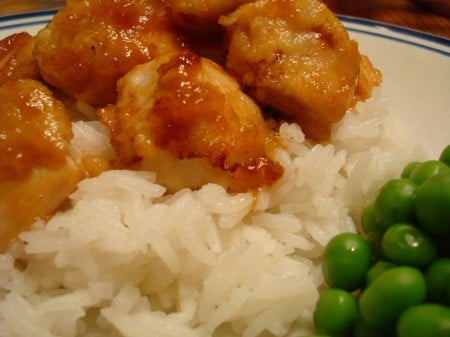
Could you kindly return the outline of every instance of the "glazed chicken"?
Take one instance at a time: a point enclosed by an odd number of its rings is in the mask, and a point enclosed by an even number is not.
[[[35,40],[30,34],[24,32],[11,35],[0,41],[0,85],[11,79],[26,78],[32,78],[36,79],[40,77],[39,70],[35,59],[33,55],[34,44]]]
[[[263,106],[268,106],[282,113],[284,118],[299,123],[307,136],[317,141],[328,141],[332,123],[340,120],[351,103],[354,96],[360,70],[361,57],[356,42],[351,40],[346,30],[336,16],[319,0],[260,0],[243,5],[234,12],[220,19],[220,23],[226,28],[229,42],[227,60],[227,68],[238,80],[249,94]],[[367,86],[373,82],[366,81]]]
[[[31,79],[13,79],[0,86],[0,196],[0,251],[4,250],[11,239],[15,237],[20,232],[27,229],[37,218],[49,216],[75,188],[78,182],[83,176],[83,172],[69,157],[70,142],[72,137],[71,122],[62,103],[55,99],[49,89],[39,82]]]
[[[355,89],[355,94],[353,98],[353,104],[367,99],[372,96],[373,88],[379,86],[382,81],[382,75],[380,71],[374,67],[369,58],[365,55],[361,55],[360,70],[358,81],[357,85]]]
[[[104,106],[115,101],[115,90],[117,80],[138,64],[144,63],[159,55],[180,49],[182,45],[180,38],[175,32],[167,10],[159,0],[68,0],[65,7],[57,13],[48,26],[39,33],[37,37],[35,54],[42,74],[46,82],[61,90],[74,99],[85,102],[96,107]]]
[[[238,84],[217,65],[208,59],[202,58],[188,51],[161,56],[145,65],[138,66],[119,81],[117,103],[99,111],[100,118],[111,130],[113,143],[121,163],[155,171],[160,182],[173,191],[183,187],[198,187],[205,183],[212,182],[220,183],[232,191],[242,191],[272,184],[282,175],[282,167],[270,158],[276,144],[276,137],[266,124],[257,105],[240,91]]]

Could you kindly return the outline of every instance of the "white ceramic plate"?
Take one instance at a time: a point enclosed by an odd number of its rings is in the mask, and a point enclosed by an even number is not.
[[[403,133],[415,143],[420,143],[429,152],[432,157],[436,157],[443,147],[450,143],[450,40],[394,26],[356,18],[341,16],[341,19],[353,38],[358,41],[361,52],[368,55],[376,67],[383,72],[383,94],[388,96],[391,102],[391,111],[402,127]],[[35,35],[52,17],[55,11],[44,11],[0,17],[0,39],[16,32],[25,31]]]

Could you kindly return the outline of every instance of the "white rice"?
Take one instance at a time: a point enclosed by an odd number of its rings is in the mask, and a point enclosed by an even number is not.
[[[0,255],[0,336],[11,337],[96,336],[157,337],[256,336],[297,336],[312,332],[311,316],[323,281],[320,269],[320,259],[324,246],[330,238],[340,232],[356,231],[361,210],[384,181],[398,175],[406,162],[425,158],[424,154],[415,146],[407,148],[389,118],[383,97],[358,105],[359,114],[350,112],[334,129],[331,143],[326,145],[310,145],[296,124],[282,124],[280,131],[284,148],[275,155],[285,168],[285,175],[273,188],[261,191],[256,195],[246,193],[229,195],[219,186],[209,184],[197,191],[183,190],[173,195],[164,196],[165,189],[155,183],[155,174],[147,172],[108,171],[98,177],[82,181],[77,191],[70,196],[72,208],[57,214],[47,222],[38,221],[13,244],[7,253]],[[74,144],[79,148],[109,156],[113,155],[99,124],[76,122]]]

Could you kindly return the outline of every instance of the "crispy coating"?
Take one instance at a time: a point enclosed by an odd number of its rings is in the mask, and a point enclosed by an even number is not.
[[[353,98],[353,103],[370,98],[372,95],[373,88],[379,86],[382,81],[382,75],[380,71],[374,67],[369,58],[365,55],[361,55],[360,70],[358,81],[357,85],[355,89],[355,95]]]
[[[71,123],[63,105],[52,97],[52,93],[42,84],[33,80],[20,79],[14,81],[10,81],[0,87],[0,179],[25,177],[35,166],[45,166],[51,168],[58,168],[65,163],[69,145],[72,134]]]
[[[282,167],[272,160],[269,155],[276,142],[274,133],[267,127],[259,109],[254,102],[241,92],[237,83],[217,65],[209,60],[186,51],[161,57],[144,65],[137,67],[119,81],[119,97],[117,103],[101,110],[100,118],[112,131],[113,144],[122,163],[140,163],[157,170],[159,176],[166,176],[169,189],[178,189],[182,187],[195,187],[207,182],[221,183],[233,191],[241,191],[272,184],[282,175]],[[191,159],[195,161],[191,169],[199,164],[197,172],[178,170],[177,167],[190,167],[182,161]],[[179,175],[193,175],[205,177],[197,181],[174,179],[169,179]],[[170,165],[160,166],[163,157]],[[173,180],[178,180],[177,185],[173,185]]]
[[[70,141],[72,137],[71,123],[62,104],[54,98],[51,92],[40,82],[30,79],[20,79],[9,81],[0,87],[0,226],[0,251],[5,249],[10,240],[20,232],[27,229],[38,217],[49,216],[76,187],[77,182],[82,178],[82,171],[68,160]]]
[[[29,78],[38,79],[40,76],[37,63],[33,56],[33,52],[35,41],[31,35],[25,32],[17,33],[7,37],[0,41],[0,85],[9,80],[21,78]]]
[[[75,0],[68,0],[65,7],[57,13],[49,25],[38,34],[35,53],[41,72],[46,82],[59,89],[75,99],[83,101],[97,107],[102,106],[115,101],[115,89],[117,80],[138,64],[144,63],[159,55],[179,49],[183,45],[174,29],[168,13],[166,9],[159,0],[87,0],[83,1]]]
[[[274,108],[282,113],[284,117],[299,123],[307,136],[318,141],[328,140],[332,124],[340,119],[348,108],[353,96],[359,73],[360,56],[356,42],[350,40],[347,32],[336,16],[320,0],[260,0],[253,3],[243,5],[230,15],[221,18],[220,22],[227,30],[229,38],[229,47],[227,59],[227,67],[250,94],[260,103]]]

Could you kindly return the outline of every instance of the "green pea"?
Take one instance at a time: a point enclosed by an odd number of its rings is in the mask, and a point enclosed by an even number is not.
[[[313,320],[315,328],[318,333],[328,334],[332,336],[344,336],[353,329],[353,327],[358,319],[358,306],[356,300],[347,292],[343,290],[330,288],[322,291],[317,302],[313,315]]]
[[[396,224],[387,229],[383,236],[381,244],[382,251],[384,255],[388,260],[401,265],[407,265],[417,267],[425,267],[433,261],[437,252],[433,242],[421,231],[412,225],[403,223],[401,224]]]
[[[413,161],[409,163],[404,167],[404,168],[401,174],[401,178],[404,179],[409,179],[410,176],[412,171],[415,170],[413,169],[421,163],[417,161]]]
[[[426,284],[423,274],[416,268],[404,266],[394,267],[380,274],[362,293],[359,302],[360,313],[363,319],[370,325],[380,328],[386,328],[393,327],[398,318],[404,310],[413,305],[419,304],[425,299],[426,293]]]
[[[375,215],[375,207],[374,203],[371,203],[364,208],[361,217],[361,227],[364,233],[368,234],[369,233],[375,230],[378,226],[376,222]]]
[[[414,207],[415,203],[417,185],[412,181],[405,179],[393,179],[384,184],[379,193],[375,201],[375,217],[376,221],[379,225],[380,229],[384,230],[396,223],[405,222],[414,222],[415,218],[415,211]]]
[[[429,301],[438,302],[450,305],[450,302],[448,302],[446,297],[448,288],[450,284],[450,258],[441,258],[443,259],[438,259],[432,262],[425,272],[425,277],[427,285],[427,298]]]
[[[366,272],[370,268],[371,258],[371,253],[368,243],[362,237],[355,233],[342,233],[337,235],[330,240],[325,248],[322,261],[322,270],[325,280],[329,287],[352,291],[357,289],[363,285]]]
[[[441,161],[450,166],[450,145],[448,145],[441,153],[439,159]]]
[[[450,337],[450,309],[443,305],[427,303],[408,308],[400,317],[397,324],[397,337]]]
[[[413,169],[410,175],[409,179],[414,182],[418,185],[420,185],[427,180],[433,176],[445,170],[447,170],[450,168],[446,164],[441,161],[437,160],[430,160],[419,164]]]
[[[384,272],[396,266],[394,263],[383,261],[377,261],[368,271],[366,275],[366,284],[368,285],[373,282],[376,278]]]
[[[432,235],[450,235],[450,170],[446,170],[430,178],[421,185],[417,190],[415,203],[415,207],[418,223],[424,231]]]

